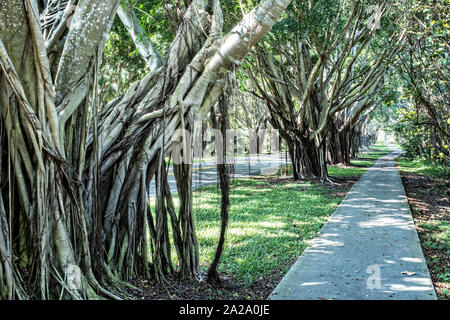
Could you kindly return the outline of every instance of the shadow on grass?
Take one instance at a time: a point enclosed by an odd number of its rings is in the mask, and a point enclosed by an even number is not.
[[[261,178],[237,180],[230,191],[230,217],[224,254],[218,271],[230,274],[248,284],[272,273],[282,265],[287,270],[290,266],[289,262],[300,255],[307,246],[307,241],[313,238],[337,207],[345,193],[338,195],[330,196],[330,189],[308,182],[287,182],[269,183]],[[220,191],[212,185],[194,193],[194,212],[202,266],[206,268],[212,260],[220,229],[220,218],[218,209],[220,205]],[[335,192],[340,192],[340,188],[331,188]]]
[[[315,237],[330,215],[334,212],[352,184],[366,171],[368,167],[345,167],[330,167],[330,176],[340,179],[342,183],[323,185],[318,181],[294,181],[288,177],[272,176],[239,179],[231,182],[229,220],[224,253],[218,271],[229,274],[248,285],[267,277],[274,277],[287,271],[291,266],[292,261],[302,254],[311,239]],[[216,184],[194,191],[193,208],[202,268],[207,269],[213,258],[220,230],[220,189]],[[368,162],[374,161],[369,154]],[[173,257],[175,263],[176,257],[174,252]]]

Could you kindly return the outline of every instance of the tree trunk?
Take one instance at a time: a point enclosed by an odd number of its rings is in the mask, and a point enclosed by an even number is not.
[[[228,141],[226,133],[229,126],[228,115],[228,94],[223,94],[219,101],[218,106],[219,112],[218,121],[215,121],[216,115],[213,115],[213,127],[221,131],[223,139],[222,148],[223,161],[218,161],[217,167],[219,178],[219,183],[221,191],[221,224],[219,240],[213,261],[210,266],[207,274],[209,282],[220,283],[220,277],[217,271],[217,268],[224,249],[225,238],[229,217],[229,206],[230,202],[229,198],[230,188],[230,174],[233,169],[233,165],[228,163],[226,152],[227,152],[226,141]]]
[[[32,0],[11,0],[0,5],[0,169],[0,298],[65,298],[80,299],[104,297],[119,298],[123,280],[150,273],[160,281],[174,269],[171,264],[167,214],[175,229],[182,274],[195,276],[198,271],[198,258],[192,214],[192,190],[190,184],[190,164],[183,164],[178,170],[181,206],[178,218],[171,209],[163,156],[174,146],[173,136],[177,128],[189,128],[194,119],[204,119],[214,101],[221,95],[225,74],[239,65],[249,49],[271,28],[290,1],[286,0],[265,0],[246,17],[227,36],[221,39],[222,16],[219,1],[194,0],[186,11],[164,65],[132,85],[124,97],[115,100],[98,112],[97,72],[106,40],[119,4],[118,0],[81,0],[73,16],[68,12],[74,1],[47,2],[47,6],[41,11]],[[150,212],[147,201],[150,183],[155,177],[158,197],[155,213]],[[152,258],[147,259],[147,226],[151,238]]]
[[[325,155],[321,156],[322,151],[323,153],[322,147],[317,147],[315,142],[312,142],[300,135],[292,135],[288,136],[281,134],[286,142],[291,160],[293,169],[293,176],[295,180],[306,179],[327,178],[326,170]]]

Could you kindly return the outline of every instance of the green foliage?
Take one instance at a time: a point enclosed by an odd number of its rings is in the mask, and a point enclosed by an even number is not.
[[[450,179],[450,167],[442,165],[436,165],[427,160],[421,160],[416,158],[412,160],[406,157],[403,157],[396,160],[403,171],[411,173],[419,173],[431,177],[438,179],[442,178],[446,179]],[[450,189],[450,184],[448,186]]]
[[[450,160],[448,140],[442,140],[437,137],[434,127],[430,125],[426,116],[417,112],[416,110],[401,109],[399,121],[394,126],[394,131],[400,139],[402,148],[406,152],[406,156],[410,159],[415,159],[429,161],[436,165],[444,167],[448,166]]]
[[[409,1],[409,5],[403,8],[406,17],[407,17],[405,26],[408,36],[408,41],[400,55],[397,64],[393,66],[386,82],[390,92],[384,104],[375,113],[374,118],[385,127],[387,131],[394,133],[400,145],[406,152],[407,158],[430,162],[437,166],[448,167],[450,159],[449,145],[450,131],[450,105],[449,86],[450,70],[448,53],[450,49],[448,40],[450,35],[449,20],[449,0],[430,1],[426,0]]]
[[[140,26],[146,35],[153,41],[161,55],[165,56],[174,37],[174,30],[171,26],[170,20],[164,7],[164,2],[169,3],[175,3],[181,1],[168,1],[146,0],[127,0],[133,9],[138,19]]]
[[[145,62],[137,51],[135,45],[129,36],[127,31],[118,17],[116,17],[108,40],[105,46],[103,57],[103,62],[100,70],[99,85],[101,90],[100,95],[102,103],[104,104],[110,101],[119,95],[123,95],[128,87],[132,82],[142,78],[148,70]]]
[[[243,15],[248,13],[260,3],[260,0],[242,0],[238,1],[221,1],[221,6],[223,14],[224,21],[223,32],[228,33],[241,19]]]
[[[443,299],[450,300],[450,291],[447,289],[450,288],[450,223],[444,209],[444,214],[438,214],[435,212],[428,213],[416,220],[417,227],[420,228],[421,242],[424,251],[428,266],[435,279],[433,279],[435,283],[439,283],[437,292],[439,299]],[[397,165],[402,172],[423,175],[432,181],[431,187],[426,190],[447,199],[450,194],[450,168],[432,165],[430,162],[416,159],[412,160],[402,157],[397,160]]]
[[[386,154],[391,153],[389,149],[381,143],[377,143],[368,150],[368,151],[360,153],[357,158],[351,160],[352,166],[343,166],[339,165],[327,166],[328,173],[331,179],[336,178],[340,179],[352,177],[353,178],[359,178],[363,174],[375,163],[377,159]],[[288,175],[292,175],[292,166],[288,164]],[[285,172],[287,168],[281,168],[277,174],[281,176],[281,172]]]
[[[248,284],[252,283],[262,276],[272,275],[273,271],[283,265],[281,272],[285,272],[289,269],[291,260],[300,255],[317,233],[327,218],[336,208],[341,200],[327,196],[329,190],[309,183],[271,183],[258,179],[241,179],[234,183],[230,196],[230,219],[224,255],[219,270],[231,274]],[[194,200],[194,205],[197,233],[199,241],[202,265],[206,267],[212,260],[219,231],[220,223],[217,210],[220,204],[220,191],[215,187],[210,187],[196,193]]]
[[[116,97],[125,93],[131,83],[135,81],[143,78],[148,71],[148,67],[140,55],[133,41],[128,34],[119,17],[116,17],[103,54],[103,62],[100,70],[99,85],[101,89],[100,95],[102,104],[106,104]],[[174,34],[170,26],[166,11],[160,1],[150,0],[122,0],[123,3],[128,3],[133,9],[143,33],[138,36],[142,37],[145,36],[152,40],[159,52],[164,57],[168,50],[170,44],[174,38]]]

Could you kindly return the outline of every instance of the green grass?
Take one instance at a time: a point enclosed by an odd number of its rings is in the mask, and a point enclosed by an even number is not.
[[[325,187],[320,184],[306,181],[296,182],[281,179],[273,180],[274,176],[240,179],[232,182],[230,193],[230,216],[224,252],[218,270],[230,275],[248,285],[263,277],[287,273],[294,259],[302,253],[340,203],[342,199],[342,190],[337,186]],[[207,269],[212,260],[216,249],[220,228],[220,189],[216,184],[194,192],[193,206],[195,223],[199,246],[201,268]],[[362,167],[343,167],[332,169],[332,174],[340,177],[359,176],[372,165],[376,158],[386,153],[385,147],[377,144],[372,150],[362,155],[363,160],[355,160],[355,164]],[[178,197],[174,196],[175,203],[178,207]],[[340,197],[335,194],[340,191]]]
[[[421,240],[422,244],[427,250],[428,254],[425,254],[428,266],[431,273],[435,275],[436,279],[435,285],[439,288],[437,291],[440,299],[450,300],[450,265],[448,261],[450,254],[450,221],[442,220],[435,220],[433,219],[426,222],[416,222],[417,226],[423,230]]]
[[[432,276],[439,299],[450,300],[450,218],[448,214],[444,214],[437,212],[430,212],[430,214],[415,216],[415,222],[419,232],[426,260]],[[430,163],[418,160],[411,160],[404,158],[397,159],[397,165],[400,171],[406,173],[423,175],[432,181],[426,186],[424,186],[429,197],[436,195],[440,198],[444,198],[448,199],[450,187],[450,180],[447,172],[440,167],[434,166]],[[416,196],[410,195],[414,198]]]
[[[410,173],[416,173],[424,175],[430,177],[438,179],[443,179],[450,180],[450,168],[439,165],[434,165],[428,161],[413,159],[413,160],[404,157],[397,159],[398,165],[402,171]]]
[[[230,199],[230,218],[226,241],[226,247],[219,270],[230,274],[249,285],[260,277],[269,275],[280,266],[285,266],[280,270],[283,274],[289,269],[291,260],[301,254],[311,240],[338,206],[340,199],[327,196],[328,191],[319,185],[314,185],[306,182],[300,183],[269,183],[262,179],[241,179],[235,182],[232,189]],[[216,187],[210,187],[196,193],[194,205],[195,218],[202,266],[207,267],[213,258],[219,232],[219,216],[220,196]]]
[[[230,194],[230,216],[226,238],[225,248],[218,271],[229,274],[248,285],[262,277],[270,275],[281,266],[281,273],[287,272],[293,259],[301,254],[307,246],[309,241],[315,236],[330,215],[335,211],[342,199],[329,196],[330,188],[323,187],[319,184],[313,184],[308,182],[270,183],[264,178],[240,179],[232,182]],[[195,191],[193,205],[196,230],[199,245],[201,268],[206,269],[212,261],[216,249],[220,228],[220,189],[215,185]],[[175,205],[178,206],[178,197],[174,195]]]

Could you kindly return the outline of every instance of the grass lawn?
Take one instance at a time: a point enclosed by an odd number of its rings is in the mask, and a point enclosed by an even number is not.
[[[292,258],[300,255],[307,246],[309,241],[317,234],[323,224],[337,207],[341,199],[330,194],[335,190],[306,182],[272,182],[263,178],[254,178],[250,179],[239,179],[233,183],[230,196],[230,218],[227,235],[226,246],[219,271],[232,275],[248,285],[262,277],[271,275],[275,269],[284,274],[289,269]],[[206,268],[211,261],[216,247],[219,230],[219,222],[218,209],[220,205],[220,193],[217,187],[210,187],[197,192],[195,196],[194,207],[197,234],[200,247],[201,264]]]
[[[450,167],[446,167],[441,165],[434,165],[429,162],[418,160],[411,160],[404,157],[400,157],[402,158],[397,159],[397,164],[400,170],[404,172],[410,173],[419,174],[435,179],[441,182],[446,183],[449,188],[450,186],[449,182],[450,180]]]
[[[450,193],[450,181],[448,173],[448,168],[437,167],[422,161],[412,161],[405,158],[401,158],[397,160],[397,165],[400,170],[404,185],[407,193],[410,206],[421,242],[424,253],[438,297],[442,299],[450,300],[450,203],[449,199]]]
[[[230,216],[224,251],[218,271],[231,277],[242,285],[247,287],[258,282],[273,282],[268,294],[291,266],[295,260],[305,249],[337,207],[351,186],[375,161],[379,157],[389,152],[383,145],[377,144],[367,152],[360,155],[358,159],[352,161],[353,166],[341,166],[329,167],[330,178],[337,178],[341,181],[335,185],[324,185],[309,181],[295,181],[288,176],[273,175],[236,180],[232,182],[230,193]],[[201,268],[207,269],[213,258],[217,244],[220,227],[220,218],[219,211],[221,198],[219,186],[215,185],[195,191],[193,203],[195,222],[200,252]],[[177,206],[177,195],[174,199]]]

